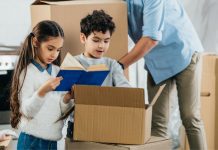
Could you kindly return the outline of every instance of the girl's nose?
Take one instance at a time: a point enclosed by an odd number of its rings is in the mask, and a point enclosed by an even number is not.
[[[55,51],[51,53],[51,57],[54,58],[58,55],[58,52]]]

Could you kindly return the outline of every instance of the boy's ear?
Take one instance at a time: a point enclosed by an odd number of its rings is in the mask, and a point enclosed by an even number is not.
[[[84,33],[80,33],[80,40],[82,44],[85,44],[86,38],[85,34]]]

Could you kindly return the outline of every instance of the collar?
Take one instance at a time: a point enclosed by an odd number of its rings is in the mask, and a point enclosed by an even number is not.
[[[51,76],[52,68],[52,64],[48,64],[46,69],[42,67],[39,63],[34,60],[31,61],[34,66],[36,66],[37,69],[41,72],[43,72],[45,69]]]

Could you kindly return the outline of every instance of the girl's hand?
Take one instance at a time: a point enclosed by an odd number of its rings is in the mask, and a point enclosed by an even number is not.
[[[11,137],[5,134],[0,134],[0,142],[5,140],[9,140],[10,138]]]
[[[66,105],[67,102],[68,104],[71,99],[74,99],[74,87],[72,87],[70,92],[66,93],[63,100]]]
[[[55,89],[56,89],[56,88],[60,83],[63,78],[61,77],[55,77],[57,78],[53,78],[49,79],[46,83],[45,81],[45,84],[41,86],[38,92],[38,95],[41,97],[45,96],[46,93],[51,91]]]

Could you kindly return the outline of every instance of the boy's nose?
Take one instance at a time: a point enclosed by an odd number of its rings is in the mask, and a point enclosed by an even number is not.
[[[100,48],[103,48],[104,47],[104,43],[102,42],[100,42],[99,45]]]

